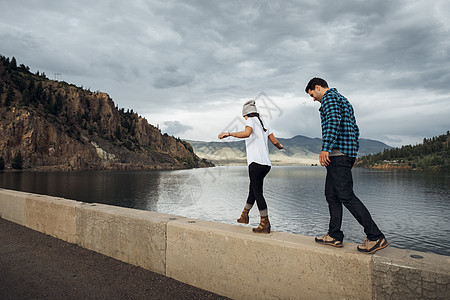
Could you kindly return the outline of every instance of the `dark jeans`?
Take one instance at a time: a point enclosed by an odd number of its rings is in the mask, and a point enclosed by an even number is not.
[[[342,204],[346,207],[355,218],[363,227],[368,239],[375,240],[384,237],[383,233],[379,229],[373,220],[368,210],[365,206],[353,192],[353,182],[351,170],[356,158],[345,156],[330,156],[331,163],[327,166],[327,173],[325,187],[325,195],[328,203],[330,216],[329,231],[330,236],[338,240],[343,241],[344,235],[341,229],[343,211]]]
[[[248,166],[250,180],[249,193],[247,201],[249,205],[253,206],[256,200],[259,211],[267,209],[267,205],[265,199],[263,195],[263,182],[265,177],[268,173],[272,167],[265,165],[261,165],[257,163],[253,162]]]

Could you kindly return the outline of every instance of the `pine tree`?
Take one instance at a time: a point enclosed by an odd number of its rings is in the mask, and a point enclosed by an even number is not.
[[[9,106],[14,99],[15,93],[13,87],[10,85],[8,89],[7,94],[5,101],[5,106]]]
[[[17,62],[15,57],[14,56],[11,60],[10,67],[15,70],[16,68],[17,70]]]
[[[20,151],[18,152],[17,152],[13,159],[12,164],[12,168],[14,169],[21,170],[23,167],[23,159]]]
[[[115,135],[118,140],[121,140],[122,139],[120,125],[117,125],[116,128]]]

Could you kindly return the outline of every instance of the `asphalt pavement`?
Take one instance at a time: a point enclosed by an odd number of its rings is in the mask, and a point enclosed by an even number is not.
[[[228,299],[223,297],[136,266],[131,265],[63,241],[0,218],[0,300],[19,299],[151,299]]]

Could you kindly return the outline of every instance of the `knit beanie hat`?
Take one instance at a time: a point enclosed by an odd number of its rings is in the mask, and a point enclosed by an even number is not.
[[[249,100],[243,105],[242,114],[244,116],[245,116],[251,113],[257,113],[256,105],[254,100]]]

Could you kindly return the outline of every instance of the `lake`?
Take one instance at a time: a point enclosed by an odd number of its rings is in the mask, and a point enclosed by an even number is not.
[[[0,173],[0,187],[10,189],[62,197],[86,202],[106,204],[173,214],[188,217],[232,224],[238,224],[234,221],[239,217],[247,197],[249,181],[246,166],[225,166],[216,168],[167,171],[117,171]],[[434,173],[393,170],[373,170],[354,168],[353,172],[355,193],[368,208],[377,224],[394,247],[434,253],[450,256],[450,175],[446,173]],[[273,166],[265,181],[264,192],[268,207],[272,230],[311,236],[323,235],[327,231],[329,216],[324,194],[325,169],[321,167],[299,167]],[[345,235],[345,241],[360,243],[365,238],[363,229],[345,208],[342,229]],[[256,203],[250,214],[250,226],[256,227],[260,223]]]

